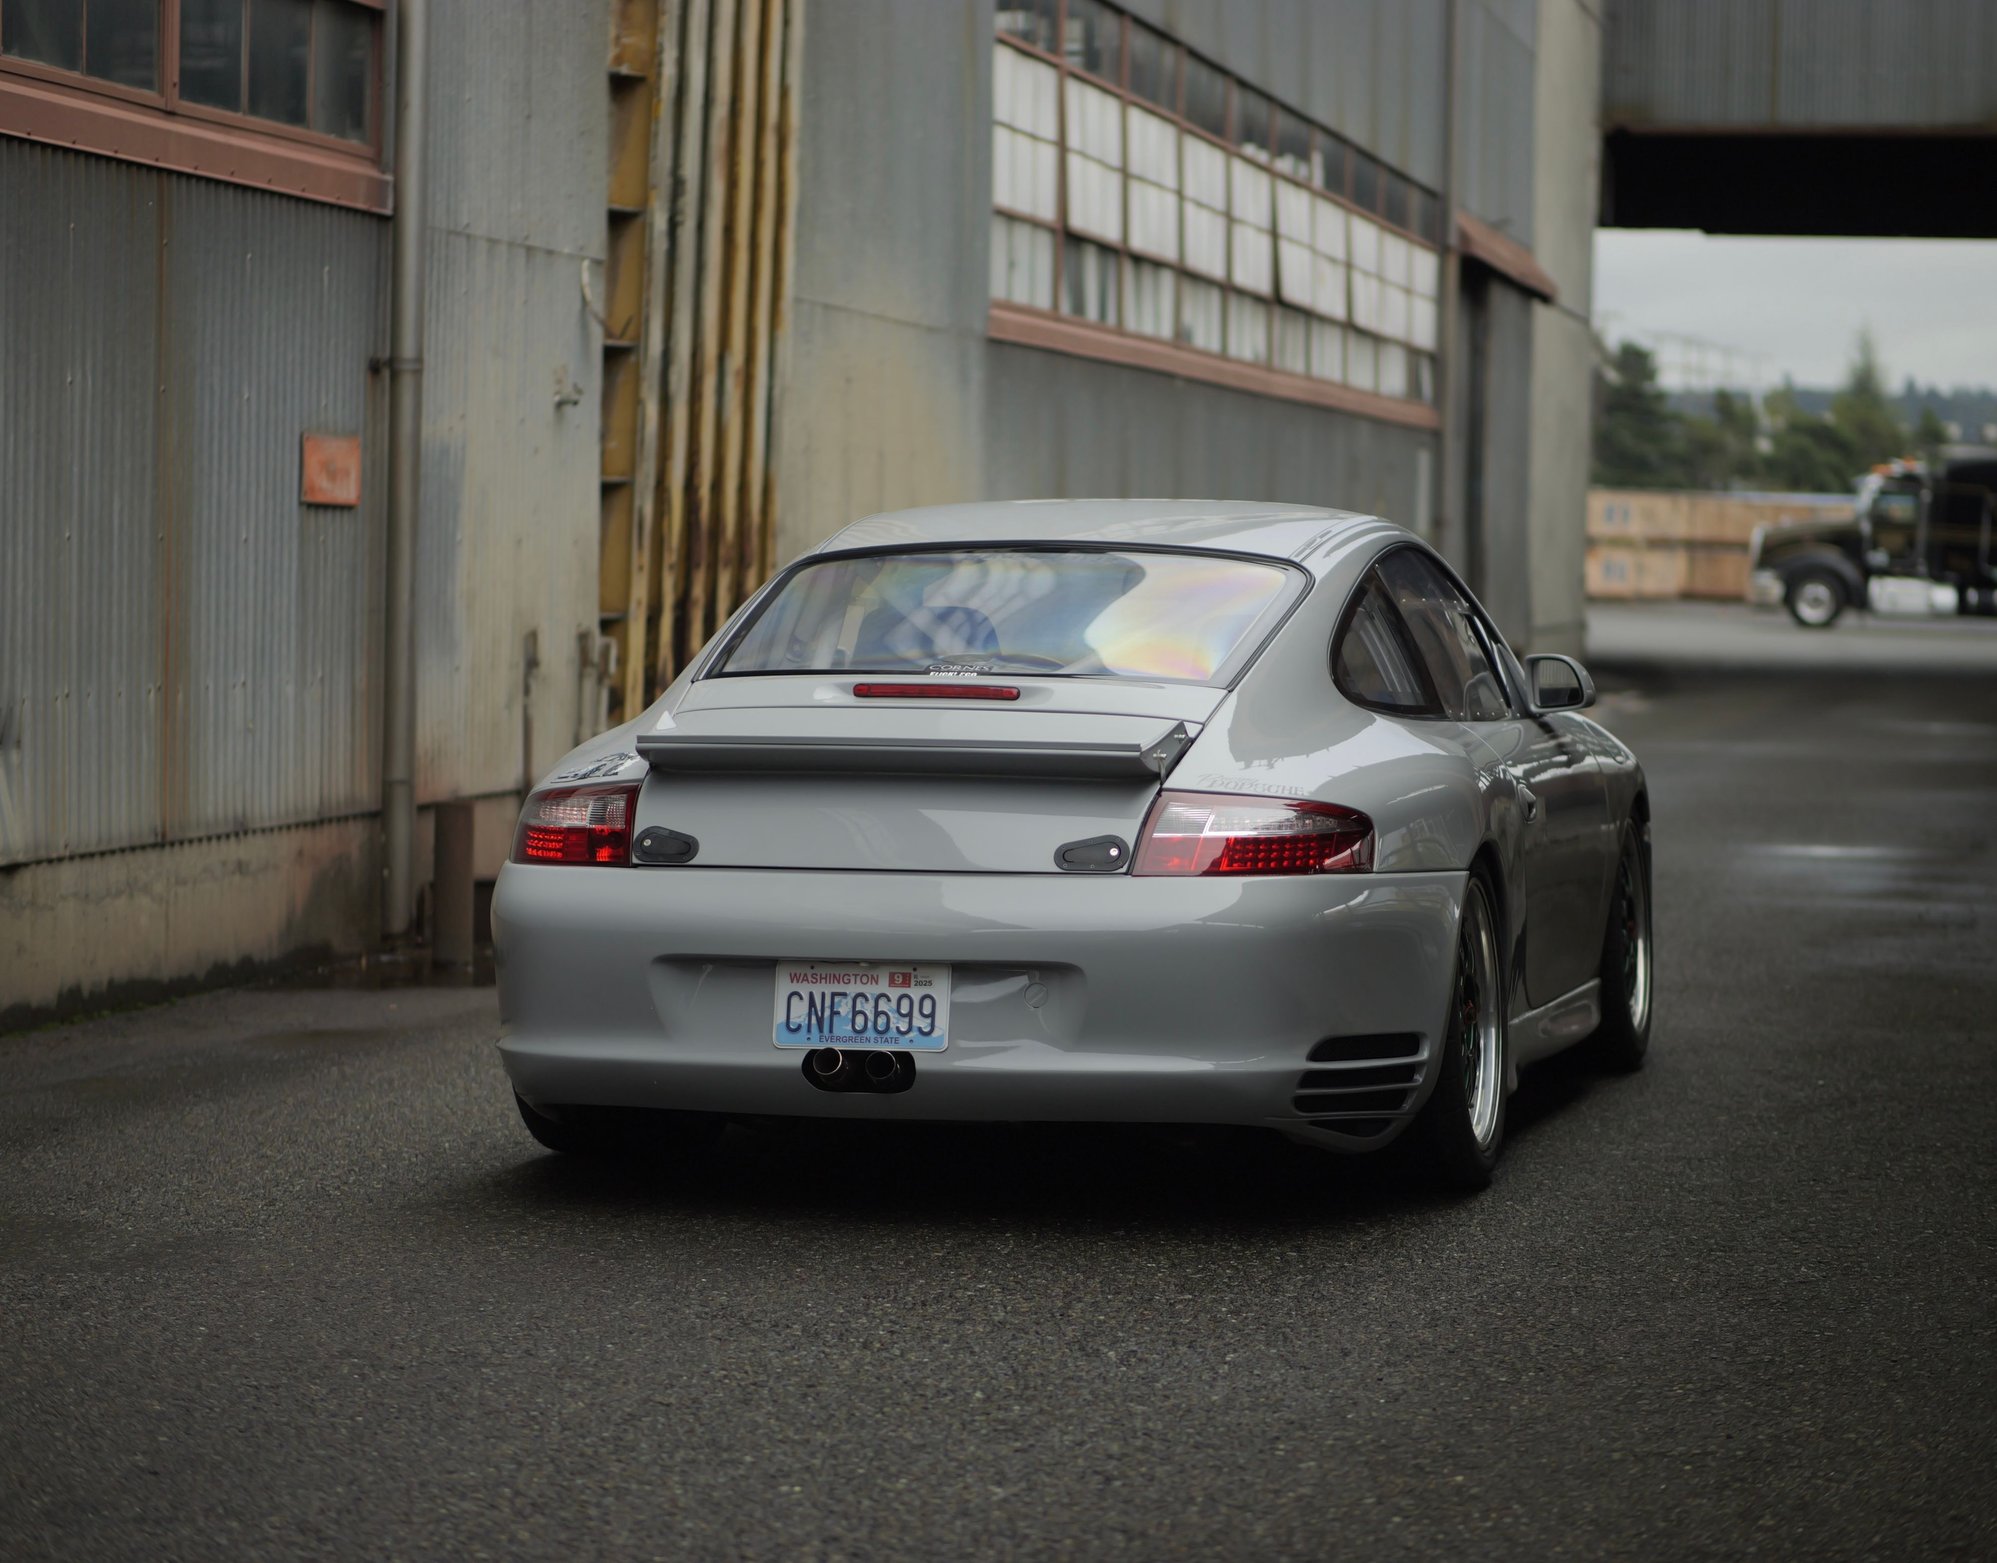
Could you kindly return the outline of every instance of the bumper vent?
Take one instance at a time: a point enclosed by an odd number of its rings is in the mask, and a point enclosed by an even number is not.
[[[1391,1124],[1382,1114],[1397,1114],[1404,1111],[1423,1070],[1421,1037],[1416,1033],[1345,1036],[1325,1039],[1310,1049],[1308,1062],[1336,1066],[1307,1070],[1300,1076],[1292,1102],[1293,1109],[1328,1130],[1362,1136],[1378,1134]]]
[[[1418,1059],[1421,1051],[1421,1039],[1417,1033],[1348,1036],[1328,1038],[1315,1045],[1306,1057],[1314,1063],[1353,1063],[1395,1059]]]

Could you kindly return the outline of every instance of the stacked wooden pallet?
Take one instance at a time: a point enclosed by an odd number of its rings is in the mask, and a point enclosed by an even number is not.
[[[1851,514],[1849,495],[1652,491],[1596,488],[1589,491],[1587,520],[1586,589],[1592,599],[1741,599],[1747,590],[1750,542],[1755,528],[1788,520],[1836,519]]]

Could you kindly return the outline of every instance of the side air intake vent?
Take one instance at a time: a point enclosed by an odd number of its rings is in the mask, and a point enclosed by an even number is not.
[[[1382,1132],[1392,1121],[1377,1115],[1404,1112],[1422,1075],[1422,1043],[1419,1034],[1399,1033],[1327,1038],[1312,1048],[1308,1056],[1311,1063],[1334,1066],[1307,1070],[1300,1076],[1292,1102],[1293,1109],[1326,1130],[1365,1137]]]
[[[1309,1062],[1349,1063],[1402,1058],[1414,1059],[1420,1057],[1421,1040],[1418,1034],[1393,1034],[1359,1035],[1327,1038],[1313,1047],[1308,1055]]]

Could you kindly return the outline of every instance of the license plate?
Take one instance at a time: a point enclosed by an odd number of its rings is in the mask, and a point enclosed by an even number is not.
[[[948,964],[911,964],[780,962],[776,969],[773,1038],[776,1047],[943,1051],[947,1046],[951,979]]]

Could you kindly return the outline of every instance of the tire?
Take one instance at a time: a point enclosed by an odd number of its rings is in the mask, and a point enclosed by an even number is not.
[[[1624,827],[1599,971],[1602,1019],[1587,1045],[1597,1064],[1616,1073],[1633,1073],[1644,1065],[1650,1035],[1655,985],[1648,827],[1631,822]]]
[[[1438,1053],[1436,1083],[1406,1139],[1426,1178],[1452,1192],[1476,1192],[1490,1185],[1503,1143],[1507,1078],[1506,990],[1496,898],[1484,873],[1479,869],[1470,876],[1460,919],[1443,1046]]]
[[[580,1158],[665,1161],[689,1159],[718,1138],[724,1126],[721,1120],[695,1113],[585,1107],[560,1109],[560,1118],[538,1110],[516,1094],[515,1100],[523,1123],[538,1144],[559,1154]]]
[[[1789,581],[1785,593],[1785,603],[1792,618],[1803,628],[1826,629],[1834,624],[1849,604],[1845,584],[1835,572],[1824,568],[1806,568],[1796,573]]]

